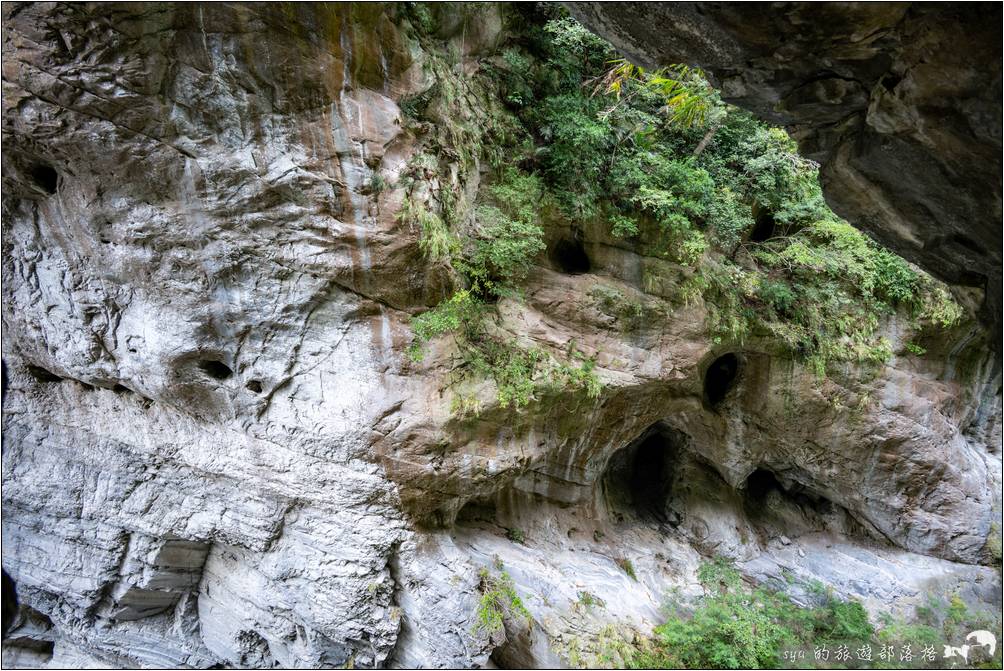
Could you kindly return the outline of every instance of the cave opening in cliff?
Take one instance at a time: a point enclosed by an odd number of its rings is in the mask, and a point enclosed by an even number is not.
[[[739,359],[735,353],[727,353],[714,360],[706,370],[704,378],[704,396],[707,403],[712,409],[718,408],[735,384],[739,368]]]
[[[233,372],[231,368],[222,362],[215,360],[206,360],[198,362],[198,367],[209,376],[218,380],[224,380],[232,376]]]
[[[581,240],[576,236],[571,238],[561,238],[552,248],[549,255],[553,264],[566,274],[581,274],[589,272],[591,268],[591,263]]]
[[[741,489],[743,493],[743,504],[749,519],[763,525],[772,525],[779,528],[786,526],[789,522],[779,511],[787,510],[798,510],[802,518],[816,517],[822,520],[828,519],[840,507],[823,494],[801,484],[798,480],[781,477],[767,467],[760,466],[747,477]]]
[[[640,519],[667,522],[666,506],[670,496],[674,462],[680,448],[687,436],[660,422],[643,433],[641,437],[613,455],[608,463],[603,482],[608,502],[612,509],[632,512]]]
[[[35,164],[30,168],[29,173],[36,185],[48,194],[56,194],[58,183],[58,173],[50,166],[43,164]]]
[[[763,502],[772,490],[783,490],[783,488],[772,471],[762,468],[758,468],[746,478],[745,489],[748,499],[754,502]]]
[[[765,210],[761,210],[756,217],[754,227],[749,236],[749,241],[757,243],[763,242],[775,236],[776,228],[776,223],[773,214]]]

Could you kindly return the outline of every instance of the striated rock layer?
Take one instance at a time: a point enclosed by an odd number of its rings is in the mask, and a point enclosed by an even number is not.
[[[1001,200],[1002,55],[1001,6],[993,3],[720,3],[571,3],[566,3],[577,18],[645,66],[690,63],[702,67],[719,84],[724,98],[792,131],[805,155],[820,162],[824,193],[835,211],[897,252],[949,282],[986,291],[983,319],[995,326],[1000,340],[1002,219]]]
[[[669,300],[673,264],[641,255],[600,229],[582,231],[590,272],[570,274],[542,256],[521,301],[500,301],[500,326],[551,353],[576,347],[597,359],[602,395],[553,392],[519,413],[499,406],[489,382],[472,390],[483,404],[477,420],[451,413],[451,344],[443,339],[420,365],[402,355],[411,338],[408,317],[440,299],[443,279],[421,259],[417,232],[396,218],[406,191],[397,184],[432,131],[403,118],[400,102],[433,86],[431,58],[394,5],[14,4],[4,6],[3,303],[3,544],[4,590],[15,589],[18,608],[5,639],[5,664],[191,666],[468,666],[488,663],[554,665],[581,653],[579,637],[615,620],[646,632],[670,586],[695,594],[694,571],[704,556],[727,554],[758,579],[818,579],[876,609],[908,610],[929,594],[962,593],[968,602],[999,608],[1000,577],[991,564],[1001,482],[1000,366],[976,326],[945,333],[924,358],[900,357],[876,373],[850,367],[823,383],[802,366],[758,349],[724,350],[708,342],[701,303],[679,308]],[[506,642],[477,629],[478,569],[501,562],[510,572],[536,624],[507,632]],[[456,56],[455,71],[472,73],[499,38],[499,8],[488,6],[442,27],[439,37]],[[629,325],[597,299],[597,288],[636,300],[645,318]],[[883,327],[897,352],[912,335],[893,320]],[[617,566],[624,558],[634,563],[637,582]],[[548,244],[558,245],[568,231],[551,228]],[[583,606],[584,591],[604,606]]]

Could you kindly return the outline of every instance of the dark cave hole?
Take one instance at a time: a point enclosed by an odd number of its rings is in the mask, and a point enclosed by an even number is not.
[[[669,494],[668,466],[666,457],[670,449],[664,437],[658,433],[653,433],[638,446],[632,465],[630,483],[633,505],[638,512],[644,515],[659,517],[664,517],[664,507]]]
[[[30,168],[30,176],[37,186],[49,194],[56,194],[58,183],[58,173],[50,166],[43,164],[36,164]]]
[[[774,507],[767,499],[774,491],[790,503],[796,505],[804,511],[810,511],[819,515],[828,515],[833,512],[835,504],[825,496],[794,482],[783,484],[770,469],[759,467],[748,476],[743,487],[744,493],[744,505],[751,519],[764,519],[769,516]]]
[[[734,385],[739,367],[738,357],[733,353],[727,353],[714,360],[706,371],[704,379],[704,392],[707,403],[713,409],[720,405]]]
[[[60,382],[64,379],[41,366],[29,365],[26,368],[28,373],[38,381],[41,382]]]
[[[549,254],[552,263],[566,274],[581,274],[589,272],[591,268],[591,264],[582,241],[576,237],[571,239],[563,238],[556,243]]]
[[[982,255],[985,251],[976,242],[967,236],[960,234],[953,234],[949,239],[949,243],[956,245],[966,250],[974,252]]]
[[[263,386],[260,380],[250,380],[245,385],[247,389],[256,394],[260,394],[263,390]]]
[[[8,379],[7,366],[6,361],[0,361],[0,398],[5,397],[8,387]]]
[[[890,92],[894,90],[898,84],[902,81],[902,77],[890,72],[884,75],[881,79],[880,82],[885,89]]]
[[[103,244],[111,244],[112,242],[111,235],[110,231],[112,226],[111,222],[105,222],[99,229],[98,237],[99,241]]]
[[[125,386],[121,384],[115,384],[112,388],[113,392],[121,394],[132,393],[132,390]]]
[[[226,364],[216,360],[206,360],[198,362],[198,367],[204,372],[211,377],[218,380],[224,380],[232,376],[233,372]]]
[[[771,213],[762,210],[756,218],[754,227],[750,234],[749,238],[750,242],[758,243],[763,242],[775,236],[776,224],[774,217]]]
[[[18,601],[15,583],[3,569],[2,574],[2,634],[4,638],[16,618],[18,609]]]
[[[666,522],[670,521],[666,507],[670,496],[674,462],[682,441],[687,437],[660,422],[648,430],[637,440],[611,457],[604,476],[604,485],[610,502],[615,509],[629,508],[638,518]]]
[[[762,468],[758,468],[746,478],[745,488],[748,498],[753,501],[762,502],[771,491],[776,489],[780,491],[784,489],[772,471]]]

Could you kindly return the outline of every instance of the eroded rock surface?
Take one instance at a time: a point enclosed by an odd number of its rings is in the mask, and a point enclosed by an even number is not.
[[[595,360],[604,389],[596,400],[574,391],[548,393],[522,411],[500,407],[489,381],[469,389],[483,404],[477,419],[451,411],[453,345],[441,338],[420,365],[403,354],[411,338],[408,318],[442,298],[445,280],[421,258],[418,232],[396,218],[406,191],[399,180],[434,130],[405,120],[399,104],[433,86],[427,54],[393,6],[24,4],[4,6],[4,244],[3,566],[16,588],[19,607],[4,649],[22,664],[177,666],[469,666],[489,663],[553,665],[589,653],[580,637],[602,631],[613,618],[642,632],[654,625],[667,588],[696,591],[694,572],[705,555],[728,554],[764,580],[792,571],[883,608],[907,609],[930,590],[999,607],[999,580],[988,545],[1000,507],[1001,373],[977,326],[946,332],[923,359],[901,356],[877,371],[851,367],[824,382],[798,364],[749,345],[726,351],[709,343],[701,302],[681,307],[670,298],[680,267],[642,254],[595,225],[580,232],[588,273],[542,254],[520,300],[500,301],[500,327],[548,352],[566,352],[572,343]],[[507,624],[506,642],[477,628],[478,570],[508,569],[534,620],[533,628]],[[471,72],[499,38],[499,10],[489,6],[469,20],[442,23],[440,38],[457,55],[457,70]],[[628,323],[597,297],[614,291],[638,303],[642,319]],[[893,578],[883,589],[850,579],[846,556]],[[908,327],[892,321],[883,326],[896,352],[912,337]],[[709,393],[708,370],[732,371]],[[552,253],[568,232],[548,230]],[[428,184],[426,199],[445,187],[474,185]],[[630,559],[637,582],[616,562]]]
[[[953,284],[977,287],[988,293],[982,316],[1000,331],[1002,222],[1001,201],[1002,52],[1001,9],[997,4],[903,3],[567,3],[575,16],[639,62],[649,66],[686,63],[702,66],[721,88],[724,98],[792,131],[805,155],[820,162],[824,192],[834,210],[896,251]]]

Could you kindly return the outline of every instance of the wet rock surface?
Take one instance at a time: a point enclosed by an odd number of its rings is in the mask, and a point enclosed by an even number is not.
[[[999,607],[999,580],[987,545],[1000,509],[1000,372],[978,329],[949,331],[924,359],[898,357],[878,372],[851,367],[824,382],[798,364],[757,348],[722,350],[707,339],[704,305],[675,306],[654,278],[679,272],[588,225],[557,254],[541,256],[520,300],[501,300],[499,326],[546,351],[567,352],[571,342],[595,360],[604,388],[599,398],[555,391],[520,412],[500,407],[490,382],[472,389],[483,405],[477,420],[450,411],[453,346],[441,338],[421,364],[408,360],[409,317],[440,299],[443,284],[421,257],[417,232],[396,217],[405,193],[397,181],[429,132],[404,120],[399,103],[430,88],[426,54],[392,6],[16,4],[4,6],[4,243],[3,563],[20,605],[4,642],[4,662],[61,666],[454,666],[561,663],[614,620],[640,632],[651,628],[668,588],[695,593],[698,563],[714,553],[734,557],[749,574],[767,580],[787,571],[825,583],[876,608],[908,609],[926,593],[965,589],[972,602]],[[504,640],[477,629],[479,568],[509,572],[535,625],[508,625]],[[498,12],[491,8],[473,23],[442,28],[466,69],[497,39]],[[642,305],[639,323],[627,324],[597,299],[597,288],[619,292]],[[851,579],[847,557],[892,581],[880,584]],[[911,335],[893,320],[884,326],[896,352]]]

